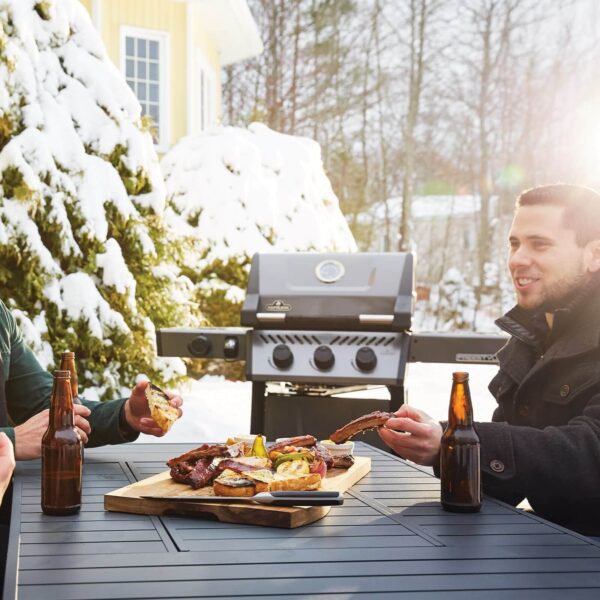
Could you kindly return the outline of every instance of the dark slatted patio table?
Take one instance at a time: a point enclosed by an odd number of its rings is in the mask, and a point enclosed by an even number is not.
[[[600,547],[581,536],[487,497],[478,514],[453,514],[444,512],[439,505],[439,483],[432,475],[376,448],[357,443],[356,453],[372,457],[372,472],[346,493],[345,505],[332,508],[328,516],[313,524],[290,530],[177,517],[153,517],[103,511],[103,494],[164,470],[166,459],[193,448],[188,444],[129,444],[85,451],[84,505],[79,516],[45,517],[40,510],[40,461],[19,464],[16,472],[5,597],[22,600],[83,599],[281,598],[290,599],[402,598],[485,599],[559,599],[600,598]]]

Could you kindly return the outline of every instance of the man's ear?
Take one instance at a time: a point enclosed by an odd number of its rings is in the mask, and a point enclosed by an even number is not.
[[[585,252],[585,258],[584,258],[587,269],[588,272],[593,273],[600,271],[600,239],[595,239],[597,240],[593,240],[586,245]]]

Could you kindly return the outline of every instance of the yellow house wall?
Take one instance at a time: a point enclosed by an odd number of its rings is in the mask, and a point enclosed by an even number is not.
[[[195,56],[198,52],[202,52],[207,61],[213,69],[215,86],[214,91],[215,96],[214,98],[215,116],[219,121],[222,113],[222,104],[221,106],[222,93],[220,71],[221,66],[218,51],[212,40],[202,26],[201,20],[193,15],[193,6],[192,9],[192,36]]]
[[[121,26],[127,26],[151,29],[169,33],[169,53],[168,92],[170,112],[169,127],[169,146],[174,145],[180,138],[188,133],[188,89],[187,40],[188,30],[187,23],[188,7],[185,2],[175,2],[171,0],[100,0],[101,35],[111,60],[121,70]],[[189,29],[192,35],[192,61],[201,52],[214,71],[214,99],[215,115],[219,120],[221,113],[221,92],[220,61],[217,48],[199,18],[195,17],[193,3],[190,8],[191,25]],[[198,68],[191,68],[192,105],[190,109],[193,123],[198,123]],[[81,0],[82,4],[92,13],[92,0]]]
[[[121,68],[121,26],[141,27],[169,33],[169,52],[168,91],[170,111],[169,146],[171,146],[186,133],[186,3],[172,2],[165,0],[102,0],[101,15],[101,33],[106,45],[108,54],[117,66]]]

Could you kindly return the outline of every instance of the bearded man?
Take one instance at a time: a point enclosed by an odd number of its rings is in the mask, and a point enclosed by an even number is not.
[[[600,194],[583,186],[561,184],[536,187],[519,195],[509,237],[508,266],[517,296],[517,306],[495,323],[512,337],[498,353],[500,370],[488,386],[498,403],[491,423],[475,423],[481,442],[482,485],[485,493],[514,505],[526,498],[536,513],[543,517],[585,534],[600,535]],[[379,432],[382,440],[401,456],[420,464],[438,467],[442,425],[421,411],[404,404]]]

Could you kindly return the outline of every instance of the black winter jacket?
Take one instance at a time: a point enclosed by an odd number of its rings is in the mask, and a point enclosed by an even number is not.
[[[543,315],[532,315],[516,307],[496,322],[499,326],[510,334],[511,338],[498,354],[500,369],[488,387],[498,403],[492,423],[476,423],[481,442],[483,492],[515,505],[525,497],[538,515],[585,534],[600,534],[600,289],[594,284],[569,308],[556,311],[552,331],[546,327]]]

